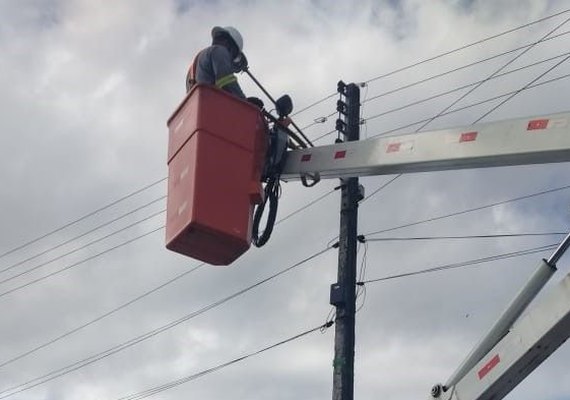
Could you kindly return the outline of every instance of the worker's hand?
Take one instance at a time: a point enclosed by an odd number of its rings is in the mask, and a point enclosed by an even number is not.
[[[248,96],[247,101],[255,105],[261,109],[264,107],[264,104],[262,100],[256,97],[249,97]]]
[[[242,51],[233,61],[234,72],[239,72],[247,70],[248,66],[248,61],[244,53]]]

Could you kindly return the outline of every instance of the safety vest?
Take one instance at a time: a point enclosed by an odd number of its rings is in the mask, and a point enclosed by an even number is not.
[[[200,55],[204,50],[201,50],[194,58],[188,69],[186,80],[186,86],[187,94],[196,82],[196,77],[197,61]]]
[[[187,94],[196,82],[196,74],[199,56],[203,53],[205,49],[199,52],[194,58],[188,69],[186,81],[186,88]],[[233,73],[219,78],[213,84],[218,88],[222,89],[229,84],[237,81],[237,79]]]

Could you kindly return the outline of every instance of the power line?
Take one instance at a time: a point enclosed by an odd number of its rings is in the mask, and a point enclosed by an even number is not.
[[[115,313],[161,289],[188,275],[207,264],[203,263],[196,267],[177,275],[165,282],[118,306],[100,315],[89,321],[35,347],[5,361],[0,363],[0,368],[21,359],[53,344]],[[335,191],[333,190],[320,197],[306,205],[298,209],[276,222],[278,223],[283,222],[293,216],[322,200]]]
[[[368,242],[402,241],[420,241],[443,240],[458,240],[473,239],[506,238],[534,237],[547,236],[567,235],[567,232],[544,232],[546,233],[541,233],[497,234],[475,235],[457,235],[435,236],[402,237],[389,237],[365,239]]]
[[[102,358],[97,358],[100,357],[104,358],[119,351],[123,349],[131,346],[143,340],[146,340],[146,335],[143,335],[143,337],[139,337],[132,340],[122,345],[117,346],[113,348],[102,353],[96,355],[84,360],[82,360],[85,365],[79,366],[81,362],[76,363],[63,369],[58,370],[29,382],[15,387],[4,390],[0,394],[3,394],[9,391],[11,391],[21,386],[27,385],[34,382],[50,377],[52,378],[48,380],[56,379],[55,378],[67,373],[72,372],[72,370],[78,369],[97,361]],[[367,234],[370,235],[385,232],[401,228],[433,221],[458,215],[473,211],[495,206],[498,205],[521,200],[545,194],[567,189],[570,188],[570,185],[561,187],[527,195],[486,205],[467,210],[465,210],[443,216],[431,218],[413,223],[407,224],[392,228],[387,229]],[[259,285],[266,282],[271,279],[292,269],[300,265],[299,263],[283,271],[252,286],[243,290],[248,291]],[[101,316],[85,325],[90,325],[95,322],[100,320],[106,316],[111,314],[120,309],[123,308],[137,300],[136,298],[121,306],[116,309],[111,311],[105,315]],[[227,297],[226,299],[222,299],[220,304],[211,305],[201,310],[197,311],[198,313],[202,313],[218,305],[220,305],[224,302],[231,300]],[[139,296],[141,298],[165,286],[171,282],[168,282],[158,287],[147,293]],[[3,366],[14,361],[23,357],[28,354],[24,354],[6,362],[0,366]],[[331,248],[329,247],[322,251],[310,257],[314,258],[319,255]],[[62,337],[68,336],[73,333],[82,328],[78,328],[71,332],[62,335]],[[236,297],[244,292],[242,291],[229,297]],[[375,237],[370,239],[367,239],[367,241],[376,241]],[[154,333],[156,330],[151,332],[152,336],[151,337],[159,333],[160,332]],[[179,277],[174,277],[171,281],[178,280],[181,276]],[[50,344],[46,344],[41,346],[41,348],[45,347]],[[309,258],[302,261],[303,262],[309,261]],[[70,368],[75,368],[66,372],[65,371]],[[55,373],[60,375],[55,376],[51,376]],[[183,274],[185,275],[192,271],[190,271]],[[57,337],[54,341],[60,340]],[[34,352],[37,350],[33,350],[28,353]],[[175,321],[176,322],[181,323],[185,321],[179,321],[181,322]],[[113,351],[109,354],[106,354],[110,351]],[[25,391],[31,387],[24,389]],[[202,267],[201,266],[195,267],[197,268]],[[152,233],[150,232],[144,235]],[[552,234],[558,234],[557,232]],[[170,327],[166,328],[170,330]],[[124,345],[128,345],[125,348]],[[134,239],[130,241],[137,240]],[[38,385],[36,384],[34,387]],[[140,339],[137,341],[135,340]]]
[[[145,186],[118,199],[83,216],[49,232],[35,238],[23,244],[13,248],[1,254],[0,253],[0,258],[2,258],[26,247],[39,241],[40,240],[65,229],[96,214],[109,208],[154,186],[166,180],[166,177]]]
[[[485,209],[514,202],[523,200],[548,194],[556,192],[570,189],[570,185],[567,185],[555,188],[533,193],[513,198],[491,203],[447,214],[418,221],[397,226],[367,233],[365,237],[381,233],[388,232],[421,224],[431,222],[461,215]]]
[[[153,337],[173,328],[193,318],[203,314],[224,304],[300,266],[316,258],[331,249],[333,247],[328,247],[260,281],[206,306],[167,324],[108,349],[81,360],[38,377],[21,384],[0,391],[0,400],[28,390],[47,382],[87,366]]]
[[[470,266],[494,261],[511,258],[534,254],[554,249],[559,245],[557,244],[551,244],[549,245],[541,246],[523,250],[512,252],[499,254],[491,256],[469,260],[457,263],[449,264],[407,273],[403,273],[359,282],[357,284],[361,286],[368,283],[372,283],[407,277],[414,276],[447,270],[462,268]]]
[[[424,128],[433,121],[442,115],[465,98],[470,94],[483,85],[483,84],[491,79],[505,68],[513,63],[529,51],[549,37],[552,34],[561,27],[570,21],[570,18],[568,18],[551,30],[538,41],[521,52],[514,57],[487,77],[487,79],[477,85],[462,95],[450,104],[445,108],[441,110],[438,114],[434,116],[429,120],[422,124],[418,131]],[[506,103],[510,98],[505,101]]]
[[[156,199],[119,216],[105,223],[103,223],[79,235],[65,241],[55,246],[53,246],[43,251],[11,265],[1,270],[0,269],[0,273],[5,272],[52,251],[81,238],[102,228],[120,220],[141,210],[153,204],[166,198],[166,196],[162,196]],[[164,208],[161,212],[165,212]]]
[[[490,80],[494,79],[498,79],[511,74],[549,62],[562,57],[568,56],[570,52],[566,52],[555,56],[544,59],[534,63],[523,66],[501,74],[498,74],[490,78],[487,78],[467,84],[426,97],[383,112],[374,115],[364,119],[366,122],[377,118],[383,116],[415,106],[462,90],[470,87],[477,86]]]
[[[464,110],[488,103],[505,97],[513,94],[517,94],[521,92],[556,82],[563,79],[570,77],[570,74],[566,74],[538,83],[534,84],[524,88],[504,93],[500,95],[496,96],[468,105],[455,109],[448,111],[440,116],[450,115]],[[398,131],[402,129],[411,127],[422,123],[429,120],[431,118],[427,118],[421,120],[382,132],[370,137],[386,136],[384,135]]]
[[[275,225],[277,225],[287,220],[292,217],[308,208],[324,199],[336,191],[335,189],[334,189],[327,192],[315,199],[309,202],[309,203],[302,207],[292,212],[284,217],[278,221],[277,221]]]
[[[522,49],[530,48],[538,43],[542,43],[568,35],[570,31],[565,32],[552,36],[540,41],[536,41],[477,61],[413,82],[379,94],[362,102],[367,103],[376,99],[408,89],[435,79],[443,77],[464,69],[495,59]],[[512,70],[501,74],[492,75],[484,79],[433,95],[381,113],[372,116],[367,118],[362,118],[362,123],[395,112],[442,97],[473,86],[483,84],[489,80],[496,79],[542,64],[567,55],[569,53],[563,53],[556,56],[547,58]],[[314,122],[304,127],[303,130],[310,128],[318,124],[326,122],[331,117],[337,113],[335,112],[315,119]],[[337,131],[335,129],[315,138],[313,141],[319,140]],[[428,121],[424,119],[422,122]]]
[[[508,97],[493,107],[491,109],[476,120],[472,123],[476,123],[480,121],[484,118],[489,115],[501,106],[513,98],[521,92],[530,87],[531,85],[539,80],[550,72],[558,67],[563,63],[567,61],[570,57],[569,55],[562,60],[557,63],[536,77],[524,86],[517,91],[513,93]]]
[[[361,204],[373,197],[377,194],[383,190],[402,176],[402,174],[400,174],[393,177],[385,183],[383,184],[375,190],[369,195],[364,197],[364,199],[359,203]]]
[[[449,55],[503,36],[531,26],[570,12],[570,8],[556,13],[504,31],[453,49],[425,59],[391,71],[374,77],[367,80],[365,83],[370,83],[396,74],[413,68]],[[337,95],[336,92],[328,95],[319,100],[316,101],[296,112],[293,116],[297,115]]]
[[[409,65],[395,70],[388,73],[377,76],[366,81],[368,83],[381,79],[412,68],[429,62],[465,49],[472,47],[508,34],[556,17],[568,13],[570,9],[567,9],[543,18],[538,19],[530,22],[502,32],[454,49]]]
[[[2,297],[42,281],[60,273],[70,269],[108,253],[116,249],[123,247],[140,239],[158,231],[163,229],[165,226],[161,226],[150,231],[121,243],[108,249],[89,257],[74,263],[58,270],[52,272],[43,276],[30,281],[24,284],[15,287],[0,293],[0,297]]]
[[[246,360],[247,359],[261,354],[267,351],[294,341],[317,331],[323,332],[334,324],[334,321],[328,321],[328,322],[317,327],[310,329],[291,337],[256,351],[234,359],[211,368],[205,369],[199,372],[149,389],[117,399],[118,400],[138,400],[146,398],[197,379],[214,372],[216,372],[227,367]]]
[[[175,276],[167,281],[120,305],[79,326],[76,327],[42,344],[35,347],[7,360],[0,363],[0,368],[5,366],[30,355],[59,341],[113,314],[154,293],[176,281],[194,272],[206,264],[202,263],[197,266],[189,270]]]
[[[413,82],[409,84],[400,86],[394,89],[381,93],[366,100],[366,103],[398,92],[407,89],[411,88],[430,81],[436,79],[446,76],[458,71],[472,67],[517,51],[523,49],[524,49],[537,43],[536,41],[528,44],[482,59],[435,75]],[[542,43],[562,37],[570,34],[570,30],[565,32],[552,36],[542,41]],[[499,75],[503,77],[503,74]]]
[[[116,231],[110,233],[72,250],[28,269],[21,272],[10,277],[0,280],[0,284],[2,284],[11,281],[45,266],[55,261],[59,260],[63,258],[104,240],[117,234],[133,227],[143,222],[151,219],[159,215],[164,213],[164,210],[161,210],[150,215],[140,220],[130,224]],[[0,294],[1,297],[4,294]]]

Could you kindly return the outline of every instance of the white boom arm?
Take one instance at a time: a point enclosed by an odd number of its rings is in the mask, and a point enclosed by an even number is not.
[[[355,176],[378,175],[458,169],[560,162],[570,161],[570,112],[531,118],[526,118],[481,124],[435,131],[364,140],[291,151],[288,155],[281,178],[285,180],[299,179],[303,175],[318,175],[322,178],[333,178]]]
[[[551,293],[535,305],[530,307],[526,314],[519,320],[502,340],[470,371],[454,386],[436,396],[438,389],[433,390],[430,399],[453,400],[466,400],[501,399],[505,396],[550,355],[570,336],[570,273],[557,285]]]
[[[570,273],[552,291],[535,303],[531,303],[535,297],[556,270],[555,264],[570,246],[569,234],[548,260],[543,260],[537,270],[487,334],[483,338],[444,386],[436,385],[433,389],[429,400],[500,400],[523,380],[562,344],[570,337]]]

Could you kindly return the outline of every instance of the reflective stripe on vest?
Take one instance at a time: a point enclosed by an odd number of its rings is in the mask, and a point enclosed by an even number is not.
[[[215,84],[218,88],[222,89],[224,87],[229,84],[237,81],[237,79],[234,74],[229,74],[225,76],[220,78],[221,79],[216,80]]]

